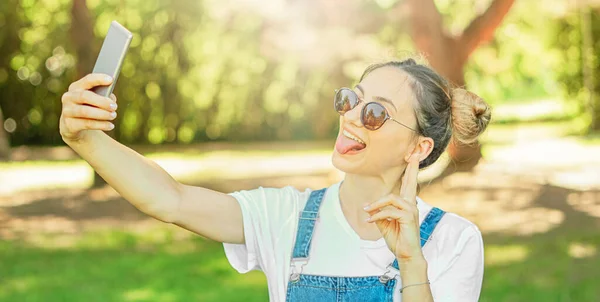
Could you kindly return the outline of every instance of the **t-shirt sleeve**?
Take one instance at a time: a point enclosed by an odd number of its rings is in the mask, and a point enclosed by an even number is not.
[[[265,270],[270,266],[274,266],[277,255],[276,251],[283,248],[284,241],[279,240],[282,236],[286,236],[296,227],[294,223],[297,219],[297,203],[299,192],[292,187],[278,188],[266,188],[260,187],[253,190],[244,190],[230,193],[238,202],[242,212],[245,243],[241,244],[224,243],[225,254],[232,267],[242,274],[252,270]]]
[[[483,242],[481,234],[477,227],[473,225],[463,230],[456,243],[454,251],[451,251],[452,255],[452,259],[435,280],[430,280],[433,297],[435,302],[475,302],[479,300],[482,284],[484,268],[484,257]]]

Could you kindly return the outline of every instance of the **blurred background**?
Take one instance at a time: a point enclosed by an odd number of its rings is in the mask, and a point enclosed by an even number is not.
[[[4,0],[0,2],[0,264],[0,301],[267,301],[268,295],[264,276],[259,271],[240,276],[229,265],[219,244],[149,218],[126,202],[62,141],[58,129],[62,95],[71,82],[91,71],[110,22],[115,19],[135,34],[115,90],[119,106],[113,138],[156,161],[179,181],[226,192],[263,186],[319,189],[338,181],[344,176],[329,162],[339,121],[331,101],[335,88],[354,85],[367,65],[393,58],[422,57],[456,85],[465,85],[493,106],[493,121],[477,147],[452,146],[438,163],[420,174],[423,200],[468,218],[479,226],[484,235],[486,268],[481,301],[600,301],[600,254],[600,40],[600,0],[300,0]]]

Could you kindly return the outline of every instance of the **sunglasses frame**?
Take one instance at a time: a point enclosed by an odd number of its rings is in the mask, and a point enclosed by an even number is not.
[[[390,116],[386,108],[381,103],[374,101],[370,101],[372,102],[365,103],[361,110],[361,114],[360,116],[361,122],[366,129],[373,131],[380,129],[384,125],[387,120],[391,120],[415,132],[419,132],[418,131],[407,125],[397,120]],[[334,109],[342,116],[347,112],[353,109],[359,105],[363,101],[351,88],[343,87],[335,90],[334,101]],[[366,115],[365,111],[368,105],[375,104],[383,108],[385,115],[385,120],[377,128],[371,129],[365,125],[364,120],[365,115]],[[336,98],[338,93],[343,90],[347,90],[356,96],[357,100],[356,104],[351,108],[347,111],[343,112],[338,111],[336,107]]]

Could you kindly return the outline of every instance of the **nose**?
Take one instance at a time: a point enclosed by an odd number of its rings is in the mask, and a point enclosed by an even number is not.
[[[365,102],[361,101],[352,109],[348,111],[344,114],[344,119],[358,127],[363,127],[362,122],[360,117],[364,103]]]

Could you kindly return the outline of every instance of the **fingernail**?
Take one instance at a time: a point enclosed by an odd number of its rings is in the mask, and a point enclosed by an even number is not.
[[[114,124],[110,123],[109,125],[109,129],[111,130],[114,129],[115,125],[114,127]]]
[[[369,217],[364,221],[368,222],[371,222],[371,217]]]
[[[110,107],[112,110],[116,110],[118,106],[117,105],[116,103],[110,103]]]
[[[112,82],[112,77],[110,76],[105,76],[105,81],[110,82]]]
[[[389,221],[393,220],[391,218],[387,218],[388,222]]]
[[[110,114],[111,118],[116,118],[117,114],[116,112],[111,112]]]
[[[371,207],[367,205],[367,207],[366,205],[363,209],[366,211],[368,211],[370,208]]]

